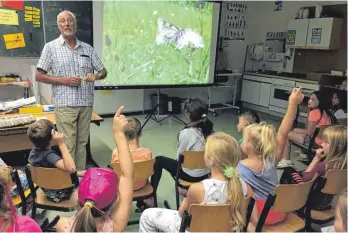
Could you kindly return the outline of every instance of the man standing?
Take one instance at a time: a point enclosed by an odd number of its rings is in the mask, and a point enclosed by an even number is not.
[[[66,11],[61,11],[57,17],[57,21],[58,27],[61,33],[60,37],[46,44],[43,49],[40,59],[37,65],[36,81],[46,83],[52,85],[52,100],[55,107],[55,114],[58,131],[64,134],[66,143],[70,153],[74,160],[78,171],[85,170],[86,162],[86,146],[90,131],[90,123],[92,114],[94,94],[94,81],[103,79],[108,75],[99,57],[91,46],[83,42],[78,40],[75,36],[77,25],[76,17],[72,12]],[[94,75],[94,71],[99,72]]]

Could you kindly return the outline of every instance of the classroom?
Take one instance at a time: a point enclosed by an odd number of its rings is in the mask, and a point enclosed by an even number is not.
[[[213,232],[262,232],[347,232],[347,1],[163,1],[127,1],[119,0],[97,1],[58,1],[0,0],[0,104],[0,228],[2,232]]]

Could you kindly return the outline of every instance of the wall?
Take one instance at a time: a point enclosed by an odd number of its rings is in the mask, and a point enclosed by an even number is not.
[[[346,1],[283,1],[283,9],[280,11],[274,11],[274,1],[264,1],[256,3],[252,3],[257,5],[257,10],[251,17],[250,27],[248,29],[248,33],[250,36],[249,41],[248,39],[249,44],[254,43],[265,43],[266,37],[266,32],[283,32],[287,31],[287,25],[289,20],[294,19],[298,10],[302,7],[306,7],[315,6],[318,4],[325,5],[346,4]],[[254,69],[261,68],[263,62],[257,63],[254,62]],[[249,60],[247,63],[246,70],[252,69],[252,64]],[[340,67],[342,64],[346,64],[346,58],[344,62],[340,62]],[[325,56],[329,53],[327,52],[323,52],[322,55]],[[312,54],[311,52],[308,53]]]

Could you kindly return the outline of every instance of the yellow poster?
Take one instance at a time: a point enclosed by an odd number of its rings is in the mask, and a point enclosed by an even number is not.
[[[9,34],[3,35],[5,44],[6,45],[6,49],[12,49],[24,47],[26,46],[23,33],[18,33],[14,34]]]
[[[9,25],[19,25],[18,16],[18,15],[17,11],[14,10],[0,9],[0,24]]]

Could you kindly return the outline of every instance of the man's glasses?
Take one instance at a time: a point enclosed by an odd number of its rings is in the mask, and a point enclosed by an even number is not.
[[[66,19],[67,20],[63,19],[59,20],[60,25],[61,24],[65,24],[67,22],[70,24],[74,23],[74,20],[71,18],[70,18]]]

